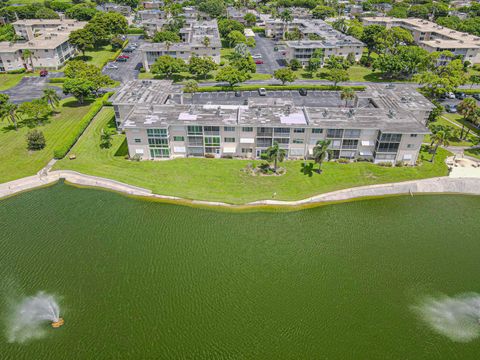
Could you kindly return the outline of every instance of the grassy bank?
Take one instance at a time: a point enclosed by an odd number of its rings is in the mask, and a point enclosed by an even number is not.
[[[214,159],[198,159],[194,158],[165,161],[150,161],[134,162],[125,160],[126,148],[124,135],[115,135],[110,149],[100,149],[100,134],[102,129],[112,123],[113,113],[112,108],[103,108],[71,151],[76,155],[76,160],[63,159],[56,164],[54,169],[70,169],[84,173],[113,179],[134,185],[151,189],[154,193],[177,196],[192,199],[229,202],[238,204],[263,199],[271,199],[274,193],[277,200],[296,200],[322,193],[356,186],[412,180],[447,175],[447,169],[444,162],[447,152],[440,150],[435,162],[423,161],[421,165],[416,167],[407,167],[387,168],[365,162],[342,164],[330,162],[324,164],[324,171],[322,175],[314,174],[310,177],[300,172],[302,161],[287,161],[280,165],[287,169],[287,174],[279,177],[255,177],[244,172],[245,165],[254,161],[248,160]],[[427,161],[431,155],[425,153],[421,154]]]
[[[27,74],[24,73],[20,74],[0,74],[0,91],[8,90],[9,89],[15,86],[21,81],[23,77],[28,76],[32,76],[32,74]]]
[[[5,182],[27,176],[33,175],[48,163],[49,160],[53,158],[53,149],[62,144],[67,136],[75,126],[78,121],[88,112],[90,105],[78,106],[76,100],[70,98],[62,101],[58,114],[52,116],[41,125],[34,126],[29,120],[19,122],[19,130],[15,131],[10,125],[4,122],[0,123],[0,162],[2,171],[0,171],[0,182]],[[46,146],[43,150],[31,152],[26,149],[26,136],[27,132],[34,128],[42,131],[46,139]]]

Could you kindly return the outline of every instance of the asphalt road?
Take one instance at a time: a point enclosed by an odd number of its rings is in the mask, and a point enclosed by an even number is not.
[[[114,80],[119,81],[122,83],[138,78],[139,70],[142,60],[141,52],[139,50],[140,45],[146,41],[139,38],[139,36],[129,36],[130,43],[136,43],[138,46],[136,50],[130,53],[123,53],[129,56],[129,59],[125,62],[114,62],[113,64],[119,68],[115,69],[108,69],[106,65],[101,72],[109,76]]]
[[[264,64],[257,64],[257,73],[268,74],[273,74],[274,71],[282,67],[283,59],[284,57],[280,51],[274,51],[275,43],[272,39],[265,38],[257,34],[255,35],[256,47],[250,51],[252,55],[258,54],[262,55],[262,59],[264,62]]]
[[[60,98],[64,98],[68,96],[63,94],[61,87],[53,86],[49,86],[48,82],[48,78],[63,76],[63,73],[51,73],[47,77],[33,76],[24,77],[16,86],[7,90],[0,92],[10,96],[10,100],[14,103],[20,103],[30,101],[33,99],[39,98],[43,96],[43,89],[50,87],[55,89]]]

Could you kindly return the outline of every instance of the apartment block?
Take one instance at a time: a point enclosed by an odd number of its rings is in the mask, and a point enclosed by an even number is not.
[[[187,61],[194,55],[211,57],[216,63],[220,63],[220,57],[221,41],[216,20],[192,20],[187,22],[184,28],[180,29],[179,34],[182,41],[179,43],[145,43],[140,48],[142,55],[144,68],[148,71],[157,58],[163,55],[167,55]]]
[[[364,25],[372,25],[374,24],[386,26],[387,28],[396,27],[401,27],[410,31],[414,38],[415,43],[429,52],[442,51],[451,51],[455,56],[460,55],[464,61],[467,60],[472,63],[476,63],[480,62],[480,37],[448,28],[427,20],[410,18],[405,19],[401,19],[389,17],[367,17],[362,19]],[[449,62],[448,58],[443,57],[439,59],[439,66]]]
[[[63,19],[50,20],[31,19],[27,20],[19,20],[13,24],[16,33],[25,40],[14,42],[0,42],[0,72],[5,72],[23,69],[59,69],[70,58],[75,55],[76,50],[68,41],[70,32],[84,27],[87,23],[74,20],[67,20]],[[24,59],[24,54],[25,50],[29,50],[32,55],[28,59]]]
[[[340,92],[315,92],[309,106],[305,106],[298,97],[276,95],[263,97],[251,96],[246,103],[226,94],[217,94],[218,102],[195,100],[194,104],[185,104],[181,88],[165,80],[137,80],[126,84],[112,99],[117,123],[126,134],[130,157],[137,156],[144,160],[153,160],[197,156],[252,158],[260,158],[267,148],[276,142],[287,152],[287,158],[294,159],[310,158],[317,140],[331,140],[330,148],[333,158],[362,159],[378,162],[403,162],[414,166],[417,159],[424,135],[429,133],[426,122],[433,105],[411,86],[371,85],[364,91],[357,93],[356,99],[347,106],[340,100]]]

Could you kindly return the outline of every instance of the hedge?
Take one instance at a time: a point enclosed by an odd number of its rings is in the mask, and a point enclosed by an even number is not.
[[[102,97],[95,100],[93,104],[89,110],[76,125],[76,126],[64,139],[63,143],[57,146],[53,151],[55,159],[60,159],[64,158],[69,151],[74,145],[79,138],[81,136],[92,120],[101,109],[112,93],[107,93]]]
[[[22,74],[26,72],[26,69],[24,68],[22,68],[20,69],[7,71],[7,74]]]
[[[48,82],[51,83],[64,83],[67,78],[65,77],[58,77],[56,78],[49,78]]]
[[[361,91],[365,90],[366,86],[344,86],[322,85],[260,85],[242,85],[233,87],[225,86],[211,86],[199,87],[196,92],[206,92],[229,91],[254,91],[260,88],[264,88],[267,90],[275,91],[288,90],[297,90],[301,89],[312,90],[335,91],[339,91],[344,89],[349,88],[356,91]]]
[[[139,28],[130,28],[127,30],[127,34],[132,35],[143,35],[145,33],[144,30],[145,29]]]
[[[462,89],[457,89],[456,92],[462,92],[466,94],[467,95],[480,94],[480,89],[478,88],[466,89],[460,88]]]

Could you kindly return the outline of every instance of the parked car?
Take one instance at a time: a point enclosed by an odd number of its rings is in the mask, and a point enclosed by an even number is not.
[[[235,90],[235,97],[241,97],[241,92],[237,90],[236,92]]]
[[[267,92],[265,88],[259,88],[258,90],[258,94],[261,96],[266,96],[267,94]]]
[[[122,54],[118,57],[123,58],[129,59],[129,56],[125,54]]]
[[[258,60],[255,60],[255,64],[259,65],[260,64],[264,64],[264,61],[260,59],[256,59]]]
[[[255,59],[261,59],[262,57],[262,55],[260,54],[256,54],[252,55],[252,58]]]
[[[472,95],[473,99],[474,97],[475,99],[480,101],[480,93],[476,93]]]
[[[455,97],[460,100],[462,100],[466,98],[466,94],[463,92],[457,92],[456,94],[455,92]]]
[[[455,94],[452,92],[448,92],[447,94],[446,92],[446,97],[450,99],[455,99]]]
[[[128,59],[123,57],[119,57],[115,60],[118,62],[127,62],[128,60]]]
[[[109,63],[104,67],[107,69],[118,69],[118,66],[111,62]]]
[[[130,53],[134,51],[135,49],[132,47],[125,47],[123,50],[123,52],[127,52]]]
[[[41,69],[39,73],[40,77],[46,77],[48,75],[48,71],[44,69]]]
[[[449,113],[455,113],[457,112],[457,108],[456,105],[452,104],[448,104],[445,106],[445,110]]]

